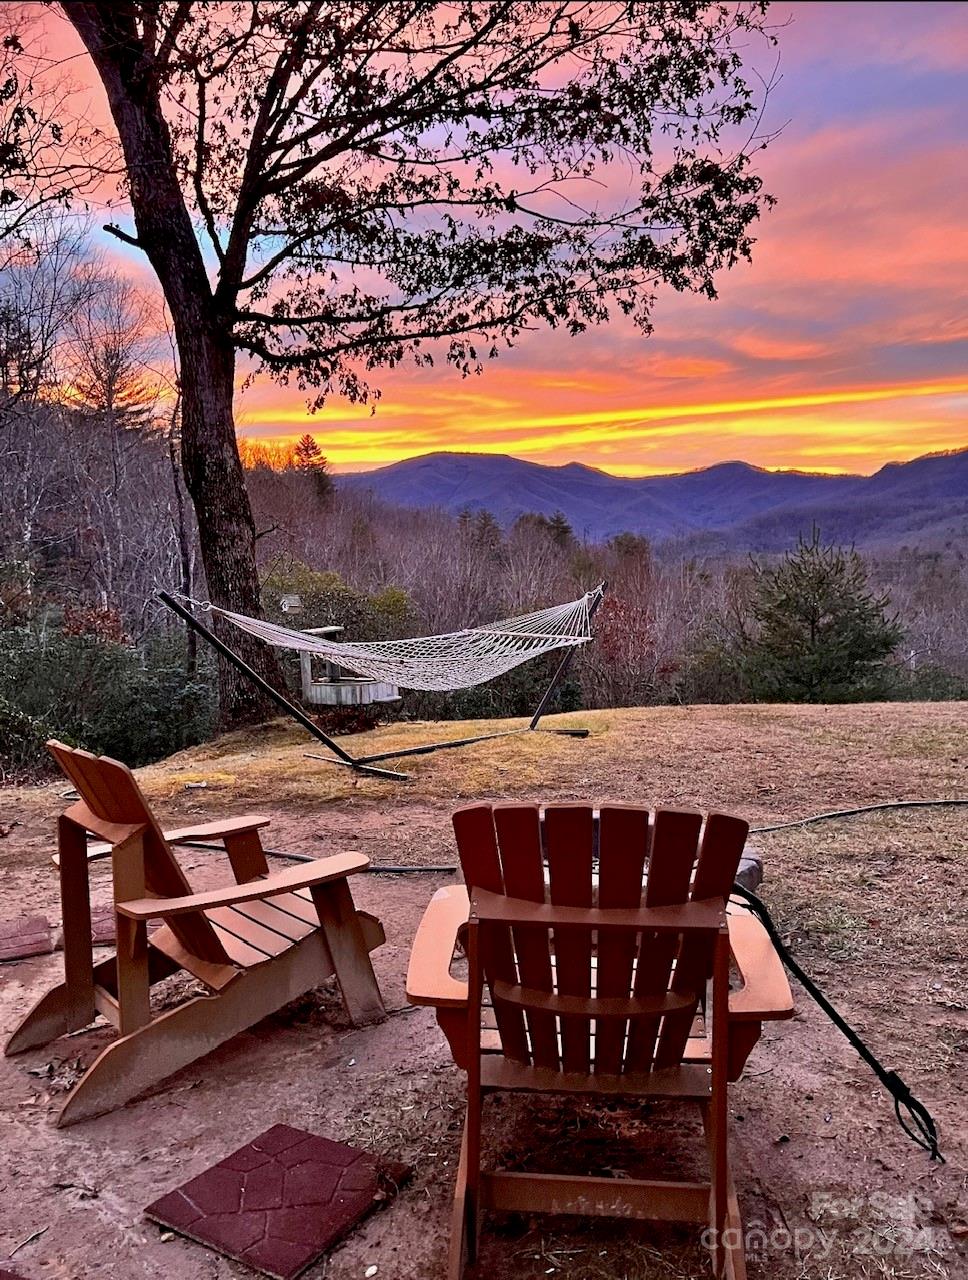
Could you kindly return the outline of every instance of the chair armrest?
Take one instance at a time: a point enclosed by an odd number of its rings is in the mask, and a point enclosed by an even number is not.
[[[186,828],[166,830],[162,833],[168,843],[177,845],[181,842],[213,839],[218,840],[227,836],[243,834],[262,829],[270,824],[271,819],[261,815],[244,815],[239,817],[213,821]],[[87,852],[88,862],[108,857],[113,847],[109,842],[88,843]],[[52,861],[55,866],[59,866],[59,857],[56,852],[52,857]]]
[[[261,815],[243,815],[238,817],[212,821],[189,827],[164,832],[165,840],[172,844],[178,844],[185,841],[216,839],[227,836],[244,834],[262,829],[270,824],[271,818]]]
[[[449,972],[460,929],[467,924],[469,907],[467,891],[463,885],[444,887],[435,893],[424,913],[413,942],[406,981],[407,1000],[413,1005],[430,1005],[442,1008],[465,1008],[468,1000],[468,982],[453,978]]]
[[[732,955],[744,985],[729,994],[728,1011],[730,1021],[760,1021],[790,1019],[794,1011],[792,995],[783,965],[763,925],[749,912],[741,908],[736,910],[732,903],[727,916]]]
[[[362,854],[346,853],[321,859],[289,869],[265,878],[181,897],[152,897],[116,903],[116,910],[124,916],[137,920],[161,918],[250,901],[256,901],[344,878],[351,874],[365,870],[369,865],[369,858]]]

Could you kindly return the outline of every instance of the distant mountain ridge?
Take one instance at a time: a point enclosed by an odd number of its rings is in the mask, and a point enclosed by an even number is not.
[[[862,545],[936,542],[968,537],[968,448],[949,453],[926,455],[904,463],[888,463],[872,476],[834,476],[803,472],[770,472],[744,462],[727,462],[673,476],[617,477],[577,462],[553,467],[503,455],[438,452],[411,458],[369,472],[340,474],[336,481],[342,489],[371,492],[383,502],[411,508],[440,508],[449,512],[488,510],[506,527],[526,511],[549,515],[562,510],[578,536],[597,542],[628,530],[658,541],[678,540],[707,549],[779,550],[795,543],[798,533],[818,524],[826,537]]]

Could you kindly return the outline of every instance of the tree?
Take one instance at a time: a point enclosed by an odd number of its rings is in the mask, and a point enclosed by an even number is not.
[[[324,504],[332,498],[334,487],[333,482],[328,470],[328,463],[318,443],[312,435],[306,433],[297,442],[293,450],[293,466],[301,473],[311,478],[317,496]]]
[[[475,515],[472,528],[472,539],[476,553],[481,557],[492,563],[502,563],[504,548],[504,542],[501,528],[493,513],[486,509],[481,509]]]
[[[642,535],[627,531],[623,531],[610,539],[607,543],[607,548],[613,555],[618,565],[623,567],[643,565],[647,570],[651,569],[652,559],[651,547],[648,539]]]
[[[69,399],[78,411],[104,425],[116,452],[120,430],[151,425],[156,417],[161,389],[160,380],[150,363],[157,336],[157,321],[148,298],[115,273],[104,270],[95,262],[84,272],[91,284],[66,324],[68,352],[64,372],[69,379]]]
[[[547,524],[550,537],[557,547],[563,549],[571,549],[575,544],[575,537],[571,525],[562,511],[556,510],[548,520]]]
[[[740,49],[764,29],[765,4],[647,3],[643,0],[453,0],[285,0],[207,5],[176,0],[60,0],[104,85],[123,155],[136,234],[112,225],[112,234],[144,251],[162,284],[181,354],[183,471],[195,507],[209,594],[214,603],[247,613],[259,612],[254,526],[235,440],[233,406],[237,354],[322,401],[333,391],[358,400],[376,395],[368,376],[405,359],[430,365],[439,339],[447,360],[465,374],[536,324],[560,325],[573,334],[606,320],[615,307],[648,333],[655,291],[664,284],[714,297],[716,273],[750,254],[752,225],[767,199],[750,165],[759,107],[744,77]],[[222,665],[222,720],[235,723],[260,713],[264,705]],[[273,677],[273,659],[254,642],[245,644],[248,660]]]
[[[115,606],[125,590],[124,572],[128,559],[127,537],[130,514],[124,509],[130,498],[129,463],[138,471],[141,464],[141,433],[157,431],[159,402],[164,375],[150,364],[157,344],[157,322],[150,300],[124,279],[91,260],[77,273],[86,285],[66,324],[58,371],[59,394],[97,442],[107,468],[106,481],[88,495],[98,514],[89,523],[99,530],[102,544],[100,587],[105,600]],[[144,514],[160,538],[157,522],[161,511],[148,509]],[[164,495],[159,492],[159,509]]]
[[[658,686],[659,654],[652,600],[625,597],[609,592],[604,598],[595,620],[595,642],[583,656],[582,667],[583,682],[592,694],[593,705],[604,706],[645,705],[655,700]]]
[[[0,4],[0,247],[0,267],[4,267],[33,241],[35,226],[40,216],[92,190],[102,175],[111,150],[99,132],[73,117],[70,83],[61,75],[44,75],[45,59],[33,50],[30,30],[35,24],[38,6]]]
[[[30,223],[31,240],[0,263],[0,407],[8,412],[22,402],[30,403],[40,395],[54,395],[65,370],[61,368],[72,322],[79,309],[87,305],[97,285],[84,260],[85,231],[52,211],[36,211]]]
[[[25,604],[29,611],[34,601],[36,571],[49,531],[44,528],[51,509],[63,500],[64,459],[51,442],[64,436],[56,401],[59,360],[71,316],[87,297],[91,281],[83,274],[82,237],[75,227],[69,230],[61,218],[35,213],[30,223],[32,240],[0,264],[0,513],[0,547],[19,563]]]
[[[527,529],[547,536],[559,549],[566,550],[574,549],[576,542],[573,530],[564,513],[559,508],[550,517],[538,512],[525,512],[516,519],[514,528]]]
[[[756,632],[747,642],[742,661],[753,697],[762,701],[843,702],[876,698],[885,695],[887,661],[904,636],[896,616],[887,616],[888,596],[874,594],[868,587],[868,570],[856,550],[823,544],[819,529],[815,526],[808,540],[801,535],[796,550],[786,553],[776,566],[752,560],[751,610]]]
[[[308,471],[319,465],[326,466],[326,460],[318,443],[312,435],[306,433],[298,440],[293,448],[292,458],[294,467],[299,470]]]

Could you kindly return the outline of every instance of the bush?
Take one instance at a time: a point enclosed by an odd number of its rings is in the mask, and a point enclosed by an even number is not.
[[[25,766],[41,767],[45,759],[43,740],[52,735],[95,752],[115,756],[134,768],[206,739],[215,723],[215,694],[211,668],[204,668],[195,680],[186,680],[180,646],[157,640],[143,649],[86,632],[78,633],[36,624],[0,630],[0,699],[12,724],[19,726],[16,749]]]
[[[349,587],[337,573],[315,571],[298,561],[292,561],[284,568],[276,568],[262,583],[261,596],[264,615],[268,620],[297,630],[336,624],[345,630],[337,639],[368,641],[399,638],[413,633],[415,618],[409,596],[399,588],[387,587],[373,597]],[[280,600],[287,595],[299,595],[301,610],[296,614],[283,611]]]
[[[749,689],[744,676],[741,659],[736,649],[710,627],[711,634],[702,634],[685,655],[682,671],[675,686],[675,699],[685,704],[730,704],[750,701]]]
[[[896,673],[890,695],[898,700],[926,701],[968,700],[968,677],[947,670],[935,664],[927,664],[915,670],[900,667]]]
[[[3,781],[12,781],[36,776],[53,770],[53,761],[45,749],[45,741],[54,735],[49,725],[9,703],[4,697],[0,696],[0,773]]]

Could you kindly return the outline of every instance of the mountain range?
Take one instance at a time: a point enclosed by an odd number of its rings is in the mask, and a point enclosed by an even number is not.
[[[707,550],[779,550],[794,544],[799,534],[818,524],[825,538],[862,545],[938,544],[968,536],[968,448],[886,465],[872,475],[828,475],[794,471],[770,472],[744,462],[727,462],[672,476],[618,477],[577,462],[551,467],[510,456],[440,452],[407,459],[369,472],[342,474],[336,478],[341,489],[372,492],[380,501],[409,508],[437,508],[452,512],[489,510],[504,527],[528,511],[549,516],[561,510],[578,536],[597,542],[627,530],[660,542],[677,540]]]

